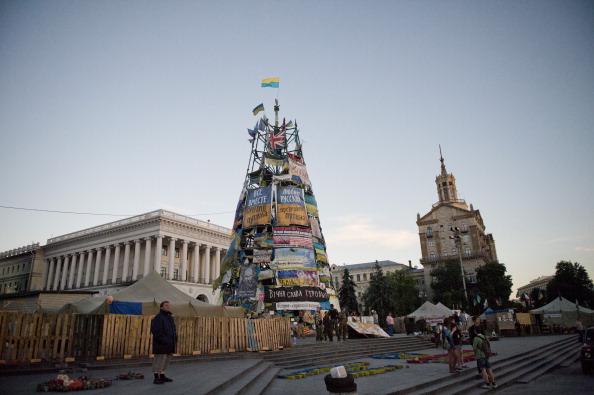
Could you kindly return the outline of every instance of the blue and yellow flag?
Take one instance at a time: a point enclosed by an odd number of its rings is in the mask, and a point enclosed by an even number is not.
[[[253,114],[256,115],[261,111],[264,111],[264,108],[263,103],[257,106],[253,109]]]
[[[279,77],[275,77],[277,78],[270,78],[262,80],[261,88],[262,87],[266,87],[279,88]]]

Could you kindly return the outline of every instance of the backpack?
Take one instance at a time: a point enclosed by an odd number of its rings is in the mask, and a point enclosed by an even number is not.
[[[492,354],[492,353],[489,340],[485,337],[483,335],[482,340],[483,338],[481,349],[487,358],[491,356]]]

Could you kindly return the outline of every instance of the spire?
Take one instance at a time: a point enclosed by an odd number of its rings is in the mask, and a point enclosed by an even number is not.
[[[439,145],[440,154],[441,168],[441,174],[442,176],[447,175],[447,173],[444,162],[444,158],[443,158],[441,149],[441,145]]]

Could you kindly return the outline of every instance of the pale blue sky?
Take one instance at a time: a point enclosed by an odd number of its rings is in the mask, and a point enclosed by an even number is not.
[[[440,169],[438,144],[442,145],[447,170],[456,176],[459,196],[481,211],[488,232],[493,233],[500,261],[506,264],[516,288],[541,275],[552,274],[558,260],[579,261],[594,277],[594,183],[590,173],[594,165],[594,1],[408,1],[124,1],[2,1],[0,9],[0,205],[52,210],[133,215],[162,208],[230,227],[249,158],[248,129],[256,123],[250,110],[263,101],[269,117],[277,93],[283,118],[298,120],[331,264],[349,264],[387,259],[419,265],[420,251],[415,214],[425,214],[438,199],[434,179]],[[0,208],[0,251],[117,220],[121,217],[54,214]],[[260,79],[281,76],[280,89],[260,88]]]

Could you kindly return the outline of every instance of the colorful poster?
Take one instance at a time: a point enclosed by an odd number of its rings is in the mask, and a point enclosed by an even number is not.
[[[274,268],[281,267],[284,269],[297,268],[316,269],[315,254],[313,249],[297,248],[276,248],[274,254],[274,258],[272,266]]]
[[[278,283],[284,286],[292,286],[296,285],[303,286],[318,286],[318,278],[317,271],[307,270],[277,270],[277,279]]]
[[[320,227],[318,218],[310,216],[309,221],[313,236],[319,239],[322,239],[322,235]]]
[[[260,250],[256,249],[254,250],[253,251],[253,262],[256,263],[267,263],[271,262],[271,260],[272,250]]]
[[[323,302],[329,300],[328,295],[325,290],[323,290],[317,287],[297,286],[290,287],[284,287],[270,288],[268,286],[265,290],[264,302],[268,303],[279,302],[302,301]]]
[[[313,243],[311,229],[294,227],[273,227],[273,237],[274,247],[306,247],[313,248]]]
[[[312,186],[307,172],[306,165],[297,162],[289,158],[289,170],[293,180],[299,183],[306,184],[304,185]]]
[[[303,192],[300,188],[293,186],[279,186],[277,189],[277,224],[282,226],[297,225],[308,226],[308,219],[305,207]]]
[[[271,186],[251,190],[248,192],[248,196],[246,200],[243,222],[244,228],[247,228],[259,225],[269,224],[271,217],[271,196],[272,190]]]
[[[237,296],[243,298],[252,298],[256,296],[257,286],[258,281],[257,278],[257,264],[248,264],[250,265],[241,266],[241,271],[239,283],[237,291]]]

